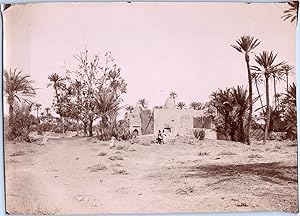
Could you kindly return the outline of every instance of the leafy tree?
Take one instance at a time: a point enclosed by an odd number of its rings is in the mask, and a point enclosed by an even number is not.
[[[259,66],[260,67],[255,66],[251,67],[255,70],[263,74],[265,80],[266,96],[266,104],[267,112],[265,128],[264,141],[265,144],[268,137],[269,131],[269,127],[271,114],[270,105],[269,86],[269,80],[272,76],[272,74],[277,73],[282,69],[280,68],[283,64],[283,62],[276,64],[275,63],[275,59],[276,61],[277,54],[274,55],[272,51],[270,53],[266,51],[264,51],[258,55],[255,56],[255,60]]]
[[[178,102],[177,105],[178,108],[182,110],[186,105],[184,102]]]
[[[106,52],[104,56],[97,54],[90,57],[88,53],[87,49],[73,56],[79,65],[77,70],[71,70],[67,69],[67,77],[66,75],[67,87],[70,92],[70,99],[69,104],[73,105],[68,109],[69,117],[76,120],[78,122],[82,120],[85,132],[88,126],[89,137],[93,135],[93,123],[95,120],[100,118],[100,125],[105,125],[109,121],[115,121],[116,119],[117,111],[120,109],[121,97],[127,91],[127,85],[121,75],[121,69],[117,67],[115,61],[110,52]]]
[[[9,117],[8,121],[9,131],[9,137],[14,137],[11,135],[12,131],[12,119],[14,111],[14,107],[16,103],[16,101],[20,102],[24,101],[28,103],[30,103],[30,102],[27,97],[31,97],[35,95],[36,95],[35,89],[32,87],[33,81],[31,80],[29,75],[22,75],[22,71],[17,71],[17,69],[12,70],[10,69],[9,71],[5,70],[4,73],[5,91],[5,95],[7,99],[7,102],[9,106]]]
[[[236,41],[237,45],[230,45],[234,48],[239,52],[243,54],[245,58],[247,68],[248,78],[248,82],[249,90],[248,88],[249,94],[249,98],[248,96],[250,107],[248,119],[248,123],[247,127],[246,138],[249,145],[250,143],[250,136],[252,117],[252,109],[253,111],[252,103],[253,105],[252,98],[252,77],[250,69],[250,63],[249,65],[250,59],[250,54],[260,43],[261,42],[257,39],[248,35],[247,36],[243,36]]]

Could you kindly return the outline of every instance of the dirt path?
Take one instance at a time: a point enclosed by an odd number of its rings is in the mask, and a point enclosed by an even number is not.
[[[110,150],[108,142],[99,142],[94,139],[82,138],[67,138],[63,139],[50,139],[47,145],[41,146],[34,144],[15,144],[7,143],[6,148],[6,162],[7,210],[12,213],[57,213],[61,214],[88,213],[139,213],[233,211],[274,210],[297,211],[296,147],[287,143],[271,142],[265,146],[256,144],[250,147],[239,143],[220,141],[197,141],[185,138],[179,138],[165,145],[151,144],[149,139],[141,139],[138,143],[131,145],[126,149],[129,143],[119,142],[116,148]]]

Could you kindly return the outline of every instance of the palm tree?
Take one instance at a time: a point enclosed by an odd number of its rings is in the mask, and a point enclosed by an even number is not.
[[[130,105],[131,106],[127,106],[125,109],[129,112],[131,113],[134,109],[134,107]]]
[[[45,109],[47,117],[47,121],[49,121],[49,113],[50,109],[51,108],[47,107]]]
[[[285,79],[286,83],[286,91],[288,91],[289,87],[289,74],[292,74],[294,69],[294,67],[290,65],[286,64],[285,63],[282,67],[282,70],[285,76],[286,76],[286,81]]]
[[[269,87],[269,78],[274,74],[272,73],[277,73],[282,69],[280,68],[284,63],[282,62],[278,64],[274,64],[277,54],[275,56],[272,51],[270,53],[266,51],[261,52],[258,56],[255,56],[255,60],[260,67],[253,66],[253,69],[262,73],[265,79],[266,94],[266,98],[267,116],[265,126],[264,142],[265,144],[268,137],[268,133],[270,121],[270,106]]]
[[[177,105],[178,108],[182,110],[186,105],[184,102],[178,102]]]
[[[148,107],[148,101],[144,98],[143,98],[139,100],[138,103],[138,104],[142,106],[143,109],[147,109]]]
[[[286,10],[283,12],[284,14],[281,18],[285,19],[283,20],[285,21],[289,19],[291,23],[295,21],[296,21],[297,24],[297,20],[298,12],[299,2],[297,1],[289,1],[291,2],[287,2],[290,8]]]
[[[55,73],[54,73],[49,76],[48,77],[48,78],[50,82],[50,83],[47,84],[47,88],[48,87],[52,86],[55,92],[55,96],[57,100],[58,104],[59,102],[59,98],[58,89],[63,85],[63,81],[64,79],[59,75]]]
[[[178,96],[179,95],[175,92],[171,92],[170,95],[170,96],[173,101],[174,105],[176,104],[175,101],[175,100]]]
[[[37,119],[39,122],[39,110],[40,110],[42,105],[38,103],[36,105],[35,103],[35,108],[37,112]]]
[[[194,101],[190,103],[190,108],[194,110],[197,110],[198,106],[198,102],[197,102]]]
[[[63,85],[63,81],[64,79],[62,77],[55,73],[54,73],[47,77],[49,78],[50,83],[47,84],[47,88],[48,87],[52,86],[55,92],[55,96],[58,107],[58,113],[60,116],[62,124],[62,131],[64,135],[64,120],[61,111],[60,100],[58,92],[59,88],[61,88]]]
[[[247,129],[246,134],[247,144],[250,145],[250,136],[252,117],[253,104],[252,99],[252,79],[249,62],[250,62],[250,58],[249,54],[260,44],[260,41],[257,39],[248,35],[247,36],[243,36],[235,42],[239,45],[230,45],[234,48],[239,52],[243,54],[244,54],[245,59],[247,68],[248,76],[249,96],[248,98],[250,106],[249,112]]]
[[[28,102],[30,101],[26,98],[28,97],[32,97],[36,94],[35,90],[32,85],[33,81],[29,79],[31,77],[28,75],[21,75],[22,71],[17,72],[17,68],[12,71],[10,68],[9,73],[6,69],[4,74],[5,84],[5,95],[7,99],[7,102],[9,106],[9,127],[11,131],[11,126],[14,108],[14,105],[16,100],[20,102],[23,101]]]
[[[282,72],[282,67],[277,70],[274,70],[271,72],[273,80],[274,96],[275,102],[274,100],[275,108],[276,110],[277,108],[277,106],[279,102],[278,99],[277,95],[276,80],[280,81],[281,80],[282,80],[283,73]]]

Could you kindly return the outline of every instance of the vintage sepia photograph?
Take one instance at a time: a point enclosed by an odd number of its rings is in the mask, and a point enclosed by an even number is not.
[[[296,32],[298,12],[298,0],[280,3],[178,2],[99,2],[2,4],[4,47],[3,81],[5,188],[6,214],[47,215],[71,214],[180,213],[277,211],[297,213],[298,207],[296,82]]]

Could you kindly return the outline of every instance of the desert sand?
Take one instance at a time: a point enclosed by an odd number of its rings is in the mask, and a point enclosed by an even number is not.
[[[283,211],[298,212],[297,187],[297,147],[295,142],[287,141],[268,141],[266,145],[256,141],[250,146],[236,142],[217,140],[197,140],[191,137],[177,137],[168,140],[166,144],[161,145],[154,143],[154,136],[142,136],[133,142],[123,141],[117,141],[115,148],[110,148],[110,141],[100,141],[96,138],[80,137],[73,137],[65,138],[50,136],[44,143],[41,138],[32,143],[5,142],[6,209],[10,214],[62,214],[115,213],[166,213],[256,211]]]

